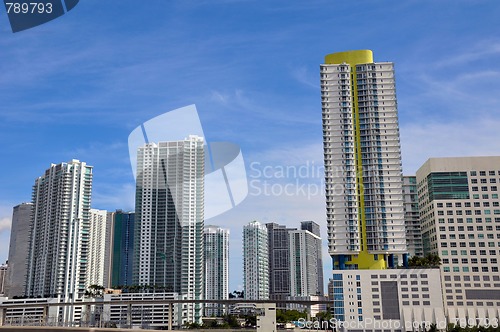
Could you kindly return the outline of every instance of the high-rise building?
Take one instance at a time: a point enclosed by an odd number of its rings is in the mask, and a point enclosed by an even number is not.
[[[11,231],[8,260],[8,269],[5,284],[5,294],[8,298],[25,296],[25,283],[27,272],[27,266],[29,250],[31,220],[33,209],[33,203],[23,203],[14,207],[13,211]]]
[[[400,256],[405,261],[407,251],[403,202],[401,157],[397,107],[393,64],[389,62],[374,62],[372,51],[361,50],[330,54],[325,57],[325,64],[321,64],[321,85],[327,219],[329,252],[333,260],[333,268],[337,270],[352,269],[381,269],[394,266],[396,256]]]
[[[109,271],[110,267],[109,262],[110,229],[110,225],[107,221],[107,210],[90,209],[90,220],[89,224],[90,228],[89,233],[89,247],[88,264],[86,282],[87,288],[92,285],[102,286],[108,289],[109,285]]]
[[[316,236],[315,243],[316,241],[316,247],[315,251],[317,256],[316,259],[316,263],[318,290],[319,293],[314,295],[324,296],[324,286],[323,271],[322,248],[322,241],[321,237],[320,226],[316,222],[312,221],[301,221],[301,230],[306,230],[310,232]]]
[[[266,227],[257,221],[253,221],[243,227],[243,261],[244,269],[243,273],[244,277],[244,295],[245,299],[254,300],[269,299],[269,274],[268,251],[268,235]]]
[[[203,268],[204,194],[204,170],[205,160],[203,139],[197,136],[191,136],[184,140],[146,144],[138,149],[137,160],[136,194],[133,283],[143,285],[159,285],[169,292],[175,292],[186,296],[190,299],[204,299]],[[201,323],[202,304],[189,304],[185,321]]]
[[[0,296],[6,295],[5,294],[5,288],[7,276],[8,266],[7,264],[0,264]]]
[[[319,296],[324,294],[324,288],[322,274],[318,274],[318,260],[321,256],[321,246],[318,246],[318,240],[321,244],[321,239],[316,235],[307,230],[297,230],[289,232],[289,242],[290,282],[291,296]]]
[[[89,257],[90,206],[91,202],[92,174],[92,167],[83,162],[73,160],[67,163],[52,164],[43,175],[37,178],[33,187],[33,216],[31,220],[31,230],[26,283],[26,295],[30,297],[59,297],[66,301],[80,298],[84,295],[87,285],[86,281]]]
[[[275,300],[286,300],[287,297],[291,295],[290,282],[290,255],[289,232],[297,229],[295,228],[289,228],[286,226],[275,223],[267,223],[266,226],[268,234],[268,250],[269,272],[269,298]],[[277,306],[281,308],[285,308],[285,303],[278,303]]]
[[[416,180],[416,176],[403,176],[403,183],[404,207],[405,215],[406,233],[407,247],[409,256],[415,256],[422,257],[423,255],[422,237],[419,213],[417,187]]]
[[[228,265],[229,261],[229,230],[216,226],[209,225],[205,227],[204,240],[204,262],[205,266],[204,270],[205,280],[205,299],[223,300],[228,299],[229,293],[229,269]],[[224,314],[224,306],[219,304],[205,304],[205,316],[220,316]]]
[[[128,286],[132,285],[133,264],[133,256],[135,213],[133,212],[125,212],[121,210],[117,210],[116,212],[108,212],[108,221],[111,226],[109,263],[110,267],[109,280],[108,284],[112,287],[123,286]]]
[[[498,258],[500,254],[500,201],[499,197],[500,177],[500,157],[489,157],[430,158],[420,167],[416,174],[423,239],[424,253],[438,254],[441,259],[442,288],[446,291],[443,296],[449,322],[460,324],[470,322],[481,325],[500,319],[500,314],[496,308],[500,307],[500,279]]]

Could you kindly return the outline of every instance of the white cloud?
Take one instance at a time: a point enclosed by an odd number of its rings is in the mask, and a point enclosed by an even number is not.
[[[500,150],[500,120],[495,118],[487,117],[477,117],[475,120],[467,122],[460,121],[460,119],[455,119],[446,123],[438,122],[425,122],[408,124],[401,127],[401,136],[404,172],[406,174],[415,174],[416,170],[429,158],[434,157],[484,156],[493,155],[498,155]]]
[[[135,208],[135,183],[129,182],[130,183],[101,185],[97,188],[93,188],[92,199],[92,208],[105,209],[109,211],[113,211],[117,209],[121,209],[127,211],[133,211]]]
[[[10,233],[12,217],[12,207],[5,205],[0,205],[0,264],[6,261],[8,257],[9,246],[10,238]]]
[[[1,233],[5,231],[10,231],[11,226],[11,222],[12,222],[11,218],[8,217],[4,217],[0,219],[0,233]]]
[[[303,66],[298,66],[300,67],[294,67],[291,72],[293,78],[294,78],[299,82],[318,91],[320,87],[319,82],[319,77],[318,72],[310,72],[307,67]]]

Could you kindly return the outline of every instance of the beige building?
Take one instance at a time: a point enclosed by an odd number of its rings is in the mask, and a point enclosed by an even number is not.
[[[394,331],[409,331],[418,330],[418,326],[436,324],[439,330],[446,329],[447,324],[444,312],[440,279],[440,269],[397,269],[375,270],[356,270],[334,271],[329,290],[329,298],[333,300],[333,313],[336,321],[327,326],[321,327],[334,328],[338,331],[371,331],[375,330]]]
[[[432,158],[423,164],[417,172],[417,180],[420,214],[422,226],[424,252],[438,254],[442,260],[441,266],[443,295],[448,319],[450,323],[471,323],[482,325],[497,322],[500,316],[500,279],[498,259],[500,252],[500,202],[498,189],[500,184],[500,157],[460,157],[458,158]]]

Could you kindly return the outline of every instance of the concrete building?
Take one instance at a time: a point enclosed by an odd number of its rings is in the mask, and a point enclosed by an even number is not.
[[[324,296],[324,285],[323,270],[322,247],[323,249],[320,227],[316,222],[312,221],[301,221],[301,230],[306,230],[310,232],[316,236],[316,250],[317,256],[316,260],[317,264],[317,273],[318,293],[315,295]]]
[[[204,299],[203,262],[204,198],[204,171],[205,159],[203,139],[197,136],[191,136],[184,140],[146,144],[138,149],[137,162],[134,250],[133,283],[143,285],[159,285],[169,291],[185,295],[190,299]],[[188,304],[187,319],[192,322],[201,323],[202,313],[202,304]]]
[[[205,299],[223,300],[228,299],[229,293],[229,230],[216,226],[205,226],[204,241],[204,262],[205,266],[204,270],[205,280]],[[209,317],[214,316],[221,316],[225,314],[224,306],[215,304],[205,304],[205,316]]]
[[[445,330],[447,323],[444,312],[440,279],[440,269],[403,269],[334,271],[331,290],[329,298],[333,299],[333,310],[338,322],[337,330],[358,330],[371,331],[375,330],[394,331],[417,331],[421,325],[428,326],[435,323],[438,329]],[[331,324],[328,328],[335,328]]]
[[[110,268],[108,279],[108,284],[112,287],[132,285],[133,263],[134,228],[135,222],[135,212],[125,212],[121,210],[117,210],[116,212],[108,212],[107,218],[110,225],[111,233],[109,238],[110,240],[110,250],[108,259]]]
[[[473,322],[480,325],[500,319],[500,313],[496,308],[500,307],[500,280],[498,258],[500,254],[500,201],[499,197],[500,175],[500,157],[460,157],[456,158],[430,158],[417,171],[417,180],[420,215],[422,226],[424,253],[438,254],[441,258],[442,287],[447,315],[450,323]]]
[[[0,296],[4,296],[5,294],[5,288],[7,276],[8,268],[7,262],[6,264],[0,264]]]
[[[416,176],[403,176],[403,183],[404,207],[405,214],[406,234],[407,245],[409,256],[414,256],[423,257],[423,252],[422,237],[418,203],[418,198]]]
[[[58,303],[58,299],[50,298],[24,299],[14,299],[0,298],[0,307],[4,306],[15,305],[19,306],[24,304],[29,305],[29,307],[1,308],[0,319],[3,324],[2,326],[62,326],[60,319],[61,313],[61,307],[51,306],[45,311],[47,304]],[[40,304],[40,306],[31,306]]]
[[[321,239],[316,235],[306,230],[289,231],[289,251],[290,273],[290,290],[291,296],[297,297],[304,296],[320,296],[324,294],[322,272],[318,275],[318,260],[321,256],[321,246],[318,246],[318,240],[321,244]]]
[[[98,285],[107,288],[111,285],[108,284],[109,278],[109,270],[110,268],[109,261],[110,229],[110,225],[107,221],[107,210],[90,209],[90,220],[89,224],[90,228],[89,235],[89,253],[86,283],[87,288],[92,285]]]
[[[33,203],[21,203],[13,208],[11,231],[8,260],[9,264],[5,285],[5,295],[10,298],[20,296],[24,296],[25,292],[25,283],[27,272],[27,266],[29,250],[29,243],[30,231],[33,208]]]
[[[285,305],[288,310],[296,310],[302,312],[306,312],[309,318],[315,317],[319,313],[327,311],[327,305],[323,303],[318,304],[306,305],[298,303],[293,303],[292,301],[323,301],[327,299],[323,296],[290,296],[286,299],[290,301],[290,302]]]
[[[393,62],[374,62],[372,51],[362,50],[330,54],[325,57],[325,63],[320,65],[325,175],[329,252],[332,257],[334,270],[357,269],[382,269],[395,266],[395,256],[406,262],[406,237],[403,202],[401,158],[398,119]]]
[[[244,269],[243,273],[244,279],[244,295],[245,299],[254,300],[269,299],[269,273],[268,250],[268,234],[265,226],[256,221],[253,221],[243,227],[243,265]]]
[[[267,304],[256,304],[256,317],[257,327],[256,332],[277,332],[276,317],[276,307],[274,304],[270,304],[266,303]]]
[[[268,250],[269,272],[269,299],[284,300],[291,295],[290,282],[290,253],[289,232],[297,229],[295,228],[289,228],[286,226],[275,223],[267,223],[266,225],[268,236]],[[278,308],[284,308],[286,307],[284,303],[277,303]]]
[[[182,309],[188,305],[174,304],[133,304],[130,308],[124,303],[120,303],[123,301],[138,301],[167,300],[175,300],[186,299],[187,296],[182,297],[175,293],[127,293],[125,294],[104,294],[104,301],[112,303],[103,305],[103,320],[112,324],[119,328],[146,329],[180,329],[187,320],[187,309]]]
[[[43,175],[37,178],[33,187],[33,216],[31,220],[31,224],[26,285],[26,295],[30,297],[58,297],[65,301],[70,301],[80,298],[84,295],[87,284],[89,253],[90,212],[92,179],[92,167],[83,162],[73,160],[67,163],[52,164]]]

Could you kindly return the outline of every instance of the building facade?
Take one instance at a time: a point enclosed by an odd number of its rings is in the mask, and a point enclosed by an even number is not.
[[[409,256],[414,256],[423,257],[423,249],[421,228],[418,204],[418,198],[416,176],[403,176],[403,183],[404,207],[405,214],[406,236],[408,252]]]
[[[165,301],[186,299],[186,296],[182,297],[176,293],[125,293],[123,294],[104,294],[104,299],[107,303],[103,305],[103,320],[119,328],[144,329],[164,329],[173,330],[171,328],[180,329],[186,321],[187,311],[180,303],[165,304],[132,304],[129,311],[127,305],[120,302],[125,301],[145,301],[163,300]]]
[[[334,271],[329,297],[333,300],[333,309],[336,319],[344,323],[335,330],[394,331],[417,331],[423,327],[429,328],[432,323],[440,330],[446,330],[447,324],[444,312],[440,279],[440,269],[435,269],[402,269]],[[330,324],[329,328],[334,328]]]
[[[185,140],[168,142],[149,143],[138,149],[137,164],[134,251],[133,283],[143,285],[159,285],[165,288],[167,292],[173,292],[185,295],[190,299],[204,299],[203,269],[204,193],[204,171],[205,159],[203,139],[197,136],[191,136]],[[202,311],[202,304],[189,304],[187,313],[188,321],[201,323]]]
[[[321,239],[316,235],[306,230],[297,230],[289,232],[290,289],[291,296],[297,297],[306,296],[320,296],[324,294],[322,272],[318,275],[318,260],[321,256],[321,247],[318,247],[318,241],[321,242]]]
[[[5,295],[6,292],[5,291],[6,282],[7,278],[8,266],[7,264],[0,264],[0,297]]]
[[[494,308],[500,307],[500,280],[498,258],[500,254],[500,201],[499,197],[500,175],[500,157],[461,157],[457,158],[431,158],[422,165],[417,172],[418,195],[423,238],[424,253],[431,253],[439,255],[441,259],[442,287],[444,291],[444,300],[448,318],[450,323],[474,322],[480,325],[500,319],[499,311]]]
[[[290,280],[290,253],[289,232],[297,229],[295,228],[289,228],[286,226],[275,223],[267,223],[266,226],[268,234],[268,250],[269,272],[269,299],[286,300],[287,297],[291,295]],[[285,303],[278,303],[277,305],[280,309],[285,307]]]
[[[86,281],[87,288],[92,285],[102,286],[108,289],[109,285],[109,271],[110,267],[109,262],[110,231],[110,225],[107,221],[107,210],[90,209],[90,220],[89,224],[90,228],[89,235],[89,253],[87,274]]]
[[[254,300],[261,300],[269,299],[269,278],[268,235],[267,228],[257,221],[253,221],[243,227],[243,263],[244,269],[243,273],[244,277],[244,295],[245,299]]]
[[[27,272],[27,266],[29,250],[29,243],[31,220],[33,209],[33,204],[31,203],[23,203],[16,206],[13,209],[11,232],[8,261],[9,263],[5,284],[5,295],[10,298],[24,296],[25,292],[25,283]]]
[[[205,266],[204,270],[205,280],[205,299],[223,300],[228,299],[229,293],[229,230],[216,226],[205,226],[204,241],[204,262]],[[224,306],[213,304],[205,304],[205,316],[221,316],[225,314]]]
[[[128,286],[132,285],[133,265],[133,256],[134,234],[135,216],[135,212],[125,212],[121,210],[117,210],[116,212],[108,212],[108,221],[111,226],[109,262],[110,267],[109,280],[108,284],[113,288],[120,286]]]
[[[316,222],[312,221],[301,221],[301,230],[305,230],[308,231],[316,236],[316,250],[317,256],[316,260],[317,264],[317,276],[318,280],[317,282],[319,286],[318,289],[319,293],[316,295],[324,296],[324,286],[323,269],[322,248],[323,248],[322,244],[322,240],[321,236],[320,227]]]
[[[362,50],[329,54],[325,58],[325,63],[320,66],[321,82],[326,201],[329,248],[334,270],[355,269],[382,269],[395,266],[395,255],[406,261],[406,237],[403,204],[402,177],[399,131],[394,72],[393,64],[389,62],[374,62],[372,51]]]
[[[26,286],[26,295],[30,297],[59,297],[67,301],[80,298],[84,295],[87,285],[86,278],[88,274],[90,217],[90,212],[92,181],[92,167],[83,162],[73,160],[67,163],[52,164],[43,175],[36,179],[33,188],[33,215],[31,221]]]

